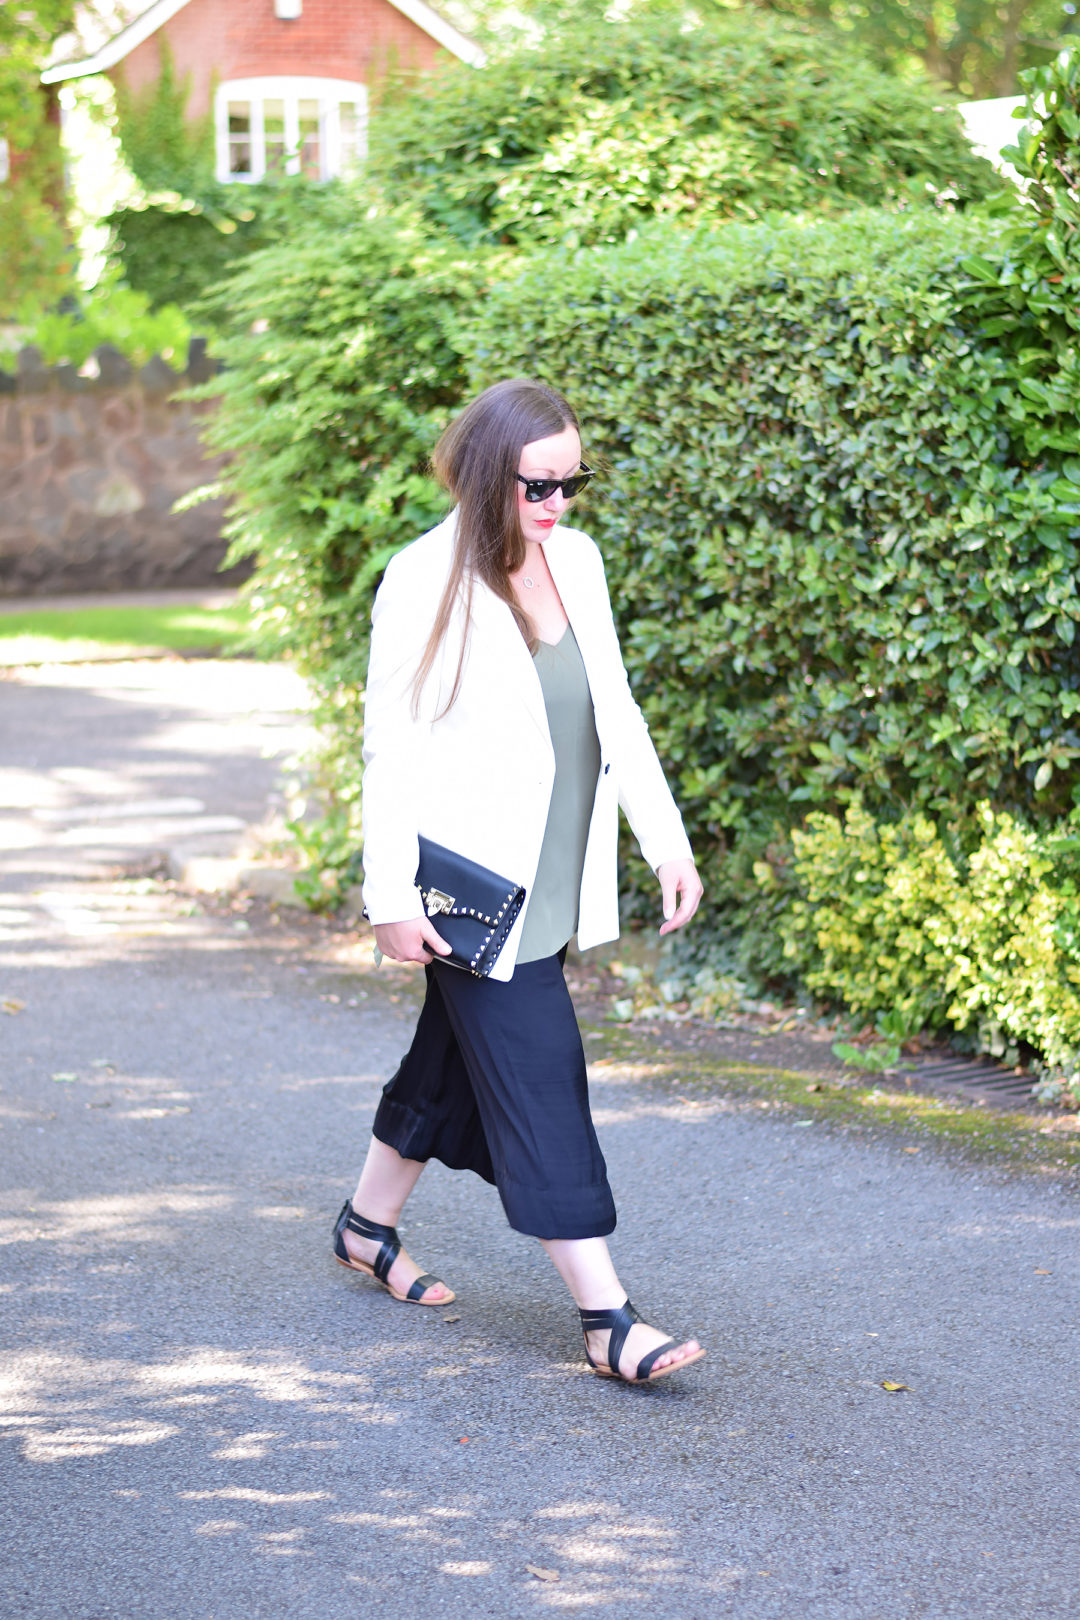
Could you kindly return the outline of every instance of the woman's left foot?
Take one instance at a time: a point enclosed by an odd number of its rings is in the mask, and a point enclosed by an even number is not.
[[[396,1228],[369,1221],[356,1213],[350,1201],[346,1200],[333,1231],[335,1257],[340,1264],[374,1278],[397,1300],[424,1305],[448,1305],[457,1297],[441,1280],[430,1274],[421,1274],[420,1269],[403,1250]]]
[[[680,1342],[663,1336],[659,1331],[646,1324],[628,1300],[618,1309],[579,1312],[585,1343],[586,1355],[591,1367],[601,1376],[618,1378],[627,1383],[638,1384],[651,1382],[704,1358],[705,1352],[696,1339]]]

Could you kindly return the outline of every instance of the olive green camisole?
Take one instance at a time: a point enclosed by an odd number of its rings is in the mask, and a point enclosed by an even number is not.
[[[581,653],[569,625],[557,645],[540,641],[535,655],[557,767],[535,883],[526,900],[526,913],[517,961],[523,963],[549,956],[561,949],[577,931],[580,889],[588,834],[601,760],[590,691]]]

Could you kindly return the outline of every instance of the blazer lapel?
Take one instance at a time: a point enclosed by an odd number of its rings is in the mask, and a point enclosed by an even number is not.
[[[473,594],[473,612],[474,630],[481,637],[490,639],[497,648],[498,665],[507,682],[512,682],[518,687],[525,709],[550,749],[550,733],[540,679],[528,647],[522,637],[509,606],[485,585],[477,580]]]
[[[580,568],[575,565],[573,541],[556,529],[544,546],[545,557],[577,642],[585,668],[595,708],[599,700],[602,685],[600,663],[594,634],[602,604],[589,600],[589,588]]]

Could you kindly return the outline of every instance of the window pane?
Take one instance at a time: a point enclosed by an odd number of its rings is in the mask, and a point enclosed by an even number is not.
[[[252,173],[251,144],[251,102],[229,102],[228,104],[228,172],[239,176]]]
[[[359,164],[361,154],[359,144],[361,127],[357,103],[349,101],[339,103],[339,121],[341,144],[341,166],[343,174],[348,175],[355,172]]]
[[[284,172],[286,156],[285,133],[285,105],[284,100],[271,98],[264,102],[265,161],[267,174]]]
[[[321,164],[319,105],[318,100],[300,100],[298,104],[298,119],[301,168],[302,172],[310,178],[321,178]]]

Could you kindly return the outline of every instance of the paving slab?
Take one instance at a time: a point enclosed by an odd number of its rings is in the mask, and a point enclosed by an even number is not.
[[[588,1374],[573,1313],[538,1246],[508,1231],[491,1188],[433,1165],[423,1177],[403,1227],[415,1255],[459,1291],[448,1311],[409,1308],[332,1262],[328,1229],[355,1175],[379,1089],[407,1042],[420,988],[411,971],[372,967],[369,943],[350,929],[242,897],[193,897],[149,870],[156,810],[111,844],[62,835],[117,822],[35,818],[34,810],[196,798],[206,815],[258,821],[304,725],[284,686],[197,663],[167,683],[139,673],[0,682],[0,718],[7,811],[0,813],[0,1145],[0,1421],[6,1444],[0,1499],[3,1611],[26,1620],[305,1620],[639,1613],[668,1620],[1007,1620],[1075,1615],[1078,1454],[1072,1396],[1077,1351],[1079,1203],[1071,1183],[970,1165],[890,1138],[797,1121],[605,1061],[602,1031],[588,1039],[596,1117],[621,1213],[612,1247],[635,1302],[669,1330],[699,1335],[710,1353],[697,1368],[642,1391]]]

